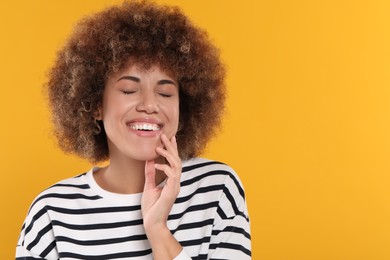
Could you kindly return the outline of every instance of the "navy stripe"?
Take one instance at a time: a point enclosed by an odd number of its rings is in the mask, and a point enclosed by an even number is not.
[[[94,200],[98,200],[102,198],[101,196],[97,195],[92,196],[88,196],[83,194],[77,193],[68,194],[50,193],[51,194],[46,194],[41,196],[38,200],[38,201],[42,199],[49,198],[54,198],[70,200],[77,199]]]
[[[211,236],[207,236],[205,237],[204,237],[200,239],[195,239],[186,241],[182,241],[179,243],[183,246],[193,246],[200,245],[205,243],[209,243],[211,238],[209,237]]]
[[[223,210],[221,209],[223,208],[218,208],[217,211],[218,215],[222,218],[221,219],[227,220],[229,219],[233,219],[237,216],[240,216],[244,218],[247,222],[249,222],[249,218],[246,214],[242,212],[238,212],[237,214],[230,217],[227,217]]]
[[[89,225],[81,224],[70,224],[59,221],[53,220],[52,222],[53,226],[59,226],[74,230],[91,230],[106,229],[110,229],[124,227],[134,226],[143,224],[143,220],[141,219],[137,219],[137,220],[121,222],[107,223],[87,224]]]
[[[147,236],[144,234],[140,235],[135,235],[126,237],[114,238],[110,239],[90,240],[80,240],[72,239],[67,237],[61,236],[56,237],[57,242],[66,242],[78,245],[85,245],[89,246],[102,245],[113,244],[125,242],[134,241],[140,241],[147,240]]]
[[[214,201],[216,202],[205,203],[205,204],[194,205],[187,208],[186,209],[186,210],[180,213],[176,214],[172,214],[168,216],[168,220],[180,219],[181,218],[187,213],[191,212],[204,210],[212,208],[216,208],[218,205],[218,201]]]
[[[234,215],[239,215],[241,212],[238,208],[236,204],[236,201],[232,195],[227,187],[224,187],[223,191],[226,197],[229,201],[234,212]]]
[[[25,247],[29,250],[31,250],[34,246],[38,244],[41,238],[42,237],[48,232],[51,230],[52,230],[52,226],[53,225],[49,224],[48,225],[39,231],[36,238],[28,245]]]
[[[220,217],[222,219],[227,219],[227,217],[223,210],[219,207],[218,206],[217,213]]]
[[[131,257],[138,257],[148,255],[152,253],[152,252],[151,248],[147,250],[128,252],[126,252],[110,254],[94,256],[88,255],[74,254],[76,253],[66,252],[60,253],[60,258],[67,258],[65,257],[71,258],[87,260],[96,260],[109,259],[113,259]]]
[[[213,185],[199,188],[195,191],[188,195],[183,197],[178,197],[175,202],[175,204],[185,202],[189,200],[195,196],[195,195],[200,194],[201,194],[214,191],[223,190],[224,187],[226,187],[222,184],[218,185]]]
[[[24,256],[26,257],[16,257],[15,260],[32,260],[43,259],[41,258],[37,258],[29,256]]]
[[[217,236],[221,233],[225,232],[230,233],[234,233],[241,234],[246,237],[246,238],[251,239],[251,237],[249,233],[247,233],[245,229],[237,227],[232,226],[228,226],[221,230],[213,230],[212,233],[213,236]]]
[[[87,184],[79,185],[71,184],[67,184],[57,183],[59,184],[55,184],[49,188],[56,187],[69,187],[81,189],[90,189],[90,186]]]
[[[42,209],[35,214],[32,218],[30,225],[28,226],[27,227],[25,231],[25,236],[30,232],[34,225],[35,221],[39,219],[39,218],[45,214],[46,214],[46,209],[44,208]]]
[[[187,186],[199,181],[204,178],[206,178],[210,176],[221,175],[226,175],[230,177],[232,179],[236,186],[243,199],[245,198],[245,194],[240,184],[233,174],[231,172],[223,170],[215,170],[213,171],[209,171],[203,174],[197,176],[191,179],[186,180],[181,183],[181,187]]]
[[[19,237],[19,239],[22,234],[23,234],[26,227],[26,222],[24,222],[22,226],[21,231]],[[23,240],[21,245],[24,246],[24,240]]]
[[[55,198],[71,200],[76,199],[95,200],[97,200],[103,198],[97,195],[93,196],[88,196],[81,194],[77,193],[73,194],[62,194],[54,193],[51,193],[43,195],[36,199],[30,208],[29,213],[35,204],[41,200],[48,198]]]
[[[251,256],[251,251],[247,249],[241,245],[240,244],[236,244],[221,242],[222,243],[214,244],[210,244],[210,249],[223,248],[237,250],[235,251],[240,251],[244,253],[249,256]]]
[[[75,179],[79,178],[87,174],[87,172],[83,172],[85,173],[82,173],[72,178]]]
[[[50,210],[59,213],[69,214],[76,215],[88,214],[105,213],[126,212],[136,211],[141,209],[141,208],[141,205],[133,206],[111,207],[94,208],[78,209],[71,209],[58,207],[50,206],[46,206],[47,210]]]
[[[225,165],[225,164],[220,162],[214,161],[208,161],[210,162],[206,162],[193,165],[183,167],[182,170],[183,173],[189,171],[200,168],[205,166],[214,165]]]
[[[192,257],[192,260],[207,260],[208,255],[206,254],[201,254],[196,257]]]
[[[56,248],[56,241],[54,240],[40,255],[44,258],[55,248]]]
[[[194,229],[210,225],[213,225],[214,220],[212,219],[207,219],[202,221],[196,222],[187,223],[179,225],[176,229],[172,230],[171,231],[172,234],[174,234],[178,231],[181,231],[189,229]]]

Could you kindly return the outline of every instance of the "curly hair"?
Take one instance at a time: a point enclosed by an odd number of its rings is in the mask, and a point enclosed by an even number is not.
[[[198,156],[220,125],[224,108],[225,94],[225,69],[220,59],[219,51],[211,42],[206,32],[193,24],[181,11],[178,7],[162,6],[149,1],[126,1],[120,5],[111,7],[83,19],[78,23],[62,49],[58,51],[56,60],[48,75],[47,90],[54,128],[54,133],[57,138],[59,146],[66,152],[74,153],[93,162],[103,161],[109,158],[107,139],[102,122],[96,121],[94,116],[101,105],[105,84],[109,75],[125,67],[131,59],[139,66],[146,69],[157,64],[160,68],[173,74],[179,84],[180,115],[179,122],[180,128],[177,134],[179,154],[182,160]]]

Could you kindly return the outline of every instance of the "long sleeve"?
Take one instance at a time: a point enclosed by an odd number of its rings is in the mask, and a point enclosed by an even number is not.
[[[51,222],[49,215],[44,205],[42,200],[36,200],[32,205],[26,218],[20,234],[16,249],[16,259],[19,260],[46,259],[59,259],[58,254],[56,251],[56,244]]]
[[[241,184],[236,176],[232,175],[227,179],[217,210],[217,214],[214,222],[211,240],[210,243],[209,259],[241,259],[239,260],[251,259],[251,246],[250,225],[244,191],[241,186]]]

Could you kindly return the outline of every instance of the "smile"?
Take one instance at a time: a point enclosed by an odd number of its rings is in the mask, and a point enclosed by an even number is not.
[[[129,125],[131,129],[138,131],[156,131],[160,130],[160,126],[156,124],[148,123],[132,123]]]

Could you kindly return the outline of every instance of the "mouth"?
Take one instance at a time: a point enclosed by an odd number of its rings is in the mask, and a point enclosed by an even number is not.
[[[127,122],[126,125],[128,126],[129,130],[133,132],[142,137],[151,137],[158,136],[160,133],[164,125],[160,120],[152,118],[137,118],[139,119],[134,119]]]
[[[147,132],[154,131],[159,131],[161,129],[161,125],[152,123],[144,123],[132,122],[134,123],[129,123],[128,126],[132,129],[136,131],[149,131]]]

